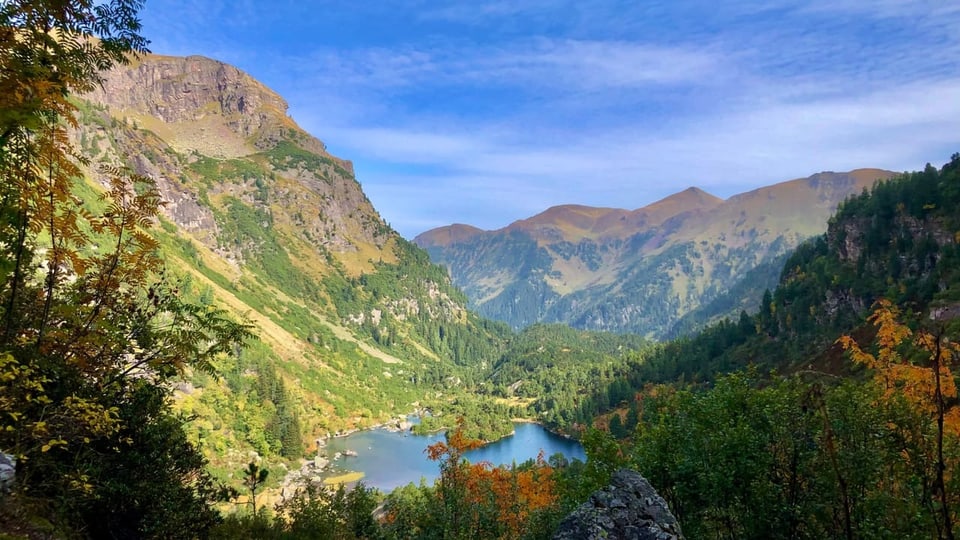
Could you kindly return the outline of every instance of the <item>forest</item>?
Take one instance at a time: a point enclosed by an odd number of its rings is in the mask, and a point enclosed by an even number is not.
[[[417,376],[430,390],[456,379],[460,389],[436,404],[448,436],[425,450],[442,471],[436,483],[405,486],[386,495],[364,487],[306,487],[273,506],[259,504],[257,495],[282,472],[251,462],[245,470],[214,471],[200,447],[213,430],[194,415],[210,403],[173,404],[173,386],[187,378],[197,384],[217,379],[247,405],[217,418],[261,454],[296,459],[305,455],[302,409],[247,321],[238,320],[211,300],[202,287],[173,277],[159,251],[167,243],[156,182],[117,165],[98,168],[107,189],[91,204],[83,177],[95,164],[67,136],[85,110],[72,97],[97,86],[101,71],[147,52],[137,16],[142,0],[5,2],[0,8],[0,448],[17,473],[0,494],[0,538],[550,538],[560,520],[623,466],[639,470],[666,499],[689,538],[955,538],[960,505],[960,415],[956,378],[960,261],[960,153],[946,164],[887,180],[841,205],[823,236],[809,240],[786,259],[777,288],[766,292],[758,310],[663,344],[632,336],[579,331],[557,325],[537,325],[518,333],[469,313],[463,326],[422,315],[401,325],[366,328],[372,342],[398,354],[426,355],[398,339],[400,328],[414,329],[454,363]],[[547,455],[512,467],[468,462],[463,453],[499,435],[512,415],[530,416],[583,442],[587,463]],[[390,275],[423,274],[435,282],[445,280],[414,245],[399,242],[399,258],[355,279],[331,278],[322,285],[343,317],[354,313],[353,304],[407,294]],[[231,202],[239,229],[263,236],[242,206]],[[263,273],[277,277],[290,270],[281,257]],[[307,159],[282,146],[283,160]],[[309,314],[292,311],[307,332]],[[317,340],[330,339],[329,331],[316,330]]]

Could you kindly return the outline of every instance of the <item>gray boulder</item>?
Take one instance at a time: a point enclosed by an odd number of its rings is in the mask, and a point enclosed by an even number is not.
[[[0,494],[8,493],[12,488],[15,480],[16,472],[16,458],[12,455],[0,452]]]
[[[610,485],[593,493],[587,501],[563,520],[554,536],[554,540],[683,540],[683,536],[679,524],[665,502],[642,475],[630,470],[622,469],[613,474]]]

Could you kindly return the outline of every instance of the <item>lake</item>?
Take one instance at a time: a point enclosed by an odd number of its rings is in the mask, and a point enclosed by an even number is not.
[[[443,433],[422,436],[379,429],[373,429],[327,440],[326,456],[352,449],[359,454],[355,457],[342,457],[331,464],[331,468],[340,471],[358,471],[364,473],[363,483],[369,487],[374,487],[386,492],[411,482],[417,483],[424,477],[430,486],[439,473],[438,463],[427,460],[425,449],[429,445],[446,439]],[[586,460],[584,450],[578,442],[555,435],[538,424],[530,423],[515,423],[515,434],[467,453],[466,458],[472,462],[487,461],[495,465],[518,463],[536,458],[542,448],[545,458],[560,452],[569,460]]]

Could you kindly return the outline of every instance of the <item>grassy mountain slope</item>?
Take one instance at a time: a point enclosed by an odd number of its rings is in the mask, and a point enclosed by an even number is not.
[[[863,325],[875,301],[885,297],[915,321],[940,321],[948,326],[956,326],[960,308],[960,264],[960,216],[956,210],[960,204],[960,153],[956,155],[939,170],[928,166],[925,171],[906,174],[877,184],[871,191],[846,201],[830,220],[827,232],[802,244],[785,262],[777,288],[763,296],[757,315],[712,325],[698,335],[668,344],[632,375],[635,388],[650,382],[683,379],[689,381],[705,380],[724,372],[753,364],[783,372],[813,369],[829,373],[848,374],[851,365],[843,359],[835,340],[844,333],[868,337],[874,330]]]
[[[201,57],[177,58],[152,55],[108,73],[102,90],[82,97],[80,127],[72,131],[78,148],[92,160],[88,171],[93,182],[79,195],[91,202],[97,198],[100,164],[121,164],[155,179],[166,203],[158,234],[169,270],[181,279],[180,293],[203,303],[219,305],[252,322],[260,339],[220,365],[220,381],[198,373],[177,392],[181,409],[200,418],[190,426],[205,446],[219,456],[222,467],[232,467],[247,458],[238,450],[249,446],[261,453],[298,457],[305,450],[304,442],[334,431],[374,424],[445,396],[454,380],[468,380],[484,360],[497,358],[505,328],[481,321],[465,309],[466,298],[452,286],[443,268],[432,265],[425,253],[406,241],[384,223],[362,191],[349,162],[329,154],[322,143],[299,128],[285,113],[287,104],[280,97],[236,68]]]
[[[479,313],[519,328],[537,322],[563,322],[579,328],[635,333],[660,338],[736,313],[745,305],[755,306],[764,289],[775,284],[775,273],[768,270],[803,240],[822,231],[830,214],[843,199],[859,192],[893,173],[874,169],[863,169],[845,173],[823,173],[770,186],[722,200],[694,187],[637,210],[560,206],[492,232],[461,225],[438,228],[419,235],[414,241],[429,252],[434,260],[446,266]],[[763,283],[736,286],[744,276],[758,268],[750,277]],[[732,291],[743,296],[732,299]]]

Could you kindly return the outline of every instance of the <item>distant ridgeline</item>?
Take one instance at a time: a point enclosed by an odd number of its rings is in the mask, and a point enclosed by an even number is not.
[[[689,383],[708,382],[723,374],[751,366],[786,373],[810,369],[841,375],[848,374],[854,369],[835,342],[841,334],[859,331],[878,298],[886,299],[908,314],[954,319],[960,312],[960,192],[960,154],[939,170],[929,165],[924,171],[908,173],[878,183],[869,191],[844,201],[829,222],[828,231],[801,244],[785,261],[776,289],[765,291],[754,316],[746,313],[711,325],[696,334],[666,343],[647,355],[628,376],[630,389],[639,390],[651,383],[682,381]],[[605,390],[569,414],[570,419],[585,421],[614,406]],[[611,392],[618,393],[621,381],[611,385]]]
[[[634,333],[659,339],[682,335],[711,322],[756,308],[764,289],[774,286],[785,256],[802,241],[825,230],[827,220],[841,201],[870,187],[876,180],[890,177],[894,173],[870,168],[844,173],[823,173],[754,190],[722,200],[694,187],[635,211],[569,205],[559,206],[495,231],[484,231],[461,224],[423,232],[414,241],[450,270],[454,283],[463,289],[478,313],[520,328],[539,322],[560,322],[584,329]]]
[[[609,442],[587,448],[596,469],[628,466],[642,472],[667,502],[688,536],[698,538],[956,538],[960,513],[960,407],[956,393],[960,357],[960,154],[954,154],[949,163],[880,182],[868,192],[845,201],[830,220],[827,232],[804,243],[786,260],[777,288],[763,294],[758,313],[716,323],[694,335],[663,344],[647,354],[626,377],[582,400],[577,410],[556,412],[557,417],[590,423],[608,431]]]

